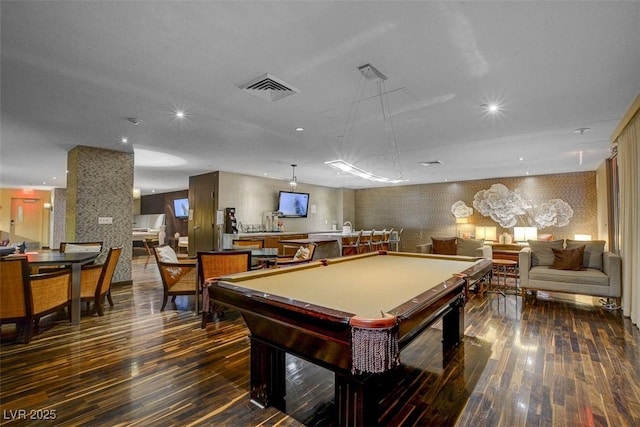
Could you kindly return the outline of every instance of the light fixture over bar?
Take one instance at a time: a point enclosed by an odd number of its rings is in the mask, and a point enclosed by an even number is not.
[[[324,162],[325,164],[336,169],[340,171],[346,172],[358,177],[366,179],[371,181],[383,183],[390,183],[394,184],[397,183],[406,182],[409,180],[401,179],[393,179],[380,176],[374,174],[366,171],[355,166],[341,159],[337,160]]]

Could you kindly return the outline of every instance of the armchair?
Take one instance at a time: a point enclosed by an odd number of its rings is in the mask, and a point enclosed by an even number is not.
[[[309,243],[299,247],[296,253],[293,257],[278,257],[276,260],[276,267],[282,267],[308,263],[314,259],[315,252],[317,245],[314,243]]]
[[[177,255],[171,246],[165,244],[154,247],[154,254],[160,274],[162,280],[164,293],[161,311],[165,309],[169,296],[186,295],[195,295],[198,299],[198,289],[196,281],[197,272],[195,259],[188,259],[178,260]]]

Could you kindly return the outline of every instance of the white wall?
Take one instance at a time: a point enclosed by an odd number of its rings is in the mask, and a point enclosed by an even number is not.
[[[230,207],[236,208],[236,218],[245,225],[252,224],[264,224],[263,215],[267,212],[277,210],[277,199],[280,190],[289,191],[289,186],[287,181],[238,174],[226,172],[220,172],[218,202],[219,209]],[[343,220],[342,208],[343,190],[334,188],[299,183],[296,192],[305,192],[310,194],[309,201],[309,212],[307,218],[283,218],[284,231],[313,231],[330,230],[333,222],[341,225]],[[315,205],[315,213],[312,212]]]

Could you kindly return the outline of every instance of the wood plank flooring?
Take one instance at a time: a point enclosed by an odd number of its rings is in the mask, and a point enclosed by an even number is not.
[[[249,334],[238,312],[229,311],[224,319],[209,324],[206,330],[200,329],[199,317],[193,313],[194,297],[177,297],[176,304],[168,303],[166,312],[160,312],[162,287],[153,258],[138,254],[133,260],[133,285],[113,288],[114,308],[106,308],[103,318],[84,314],[79,327],[72,327],[64,317],[42,319],[41,330],[28,345],[11,342],[13,327],[3,325],[0,355],[0,425],[37,425],[146,426],[150,425],[279,426],[326,425],[332,408],[333,380],[329,372],[294,357],[287,357],[287,415],[272,408],[260,409],[249,402]],[[380,400],[378,419],[382,425],[455,426],[640,426],[640,332],[618,313],[601,309],[596,298],[531,298],[523,308],[522,299],[513,295],[486,294],[472,298],[466,306],[465,342],[447,363],[443,362],[438,325],[430,328],[403,351],[400,375],[380,387],[393,392]]]

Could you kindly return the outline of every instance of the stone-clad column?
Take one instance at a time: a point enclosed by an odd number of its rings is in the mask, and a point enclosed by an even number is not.
[[[124,247],[112,282],[131,282],[133,194],[134,156],[132,152],[116,151],[84,146],[77,146],[68,152],[68,161],[66,219],[66,241],[103,241],[106,247],[119,246]],[[111,219],[109,224],[99,224],[99,218]]]

